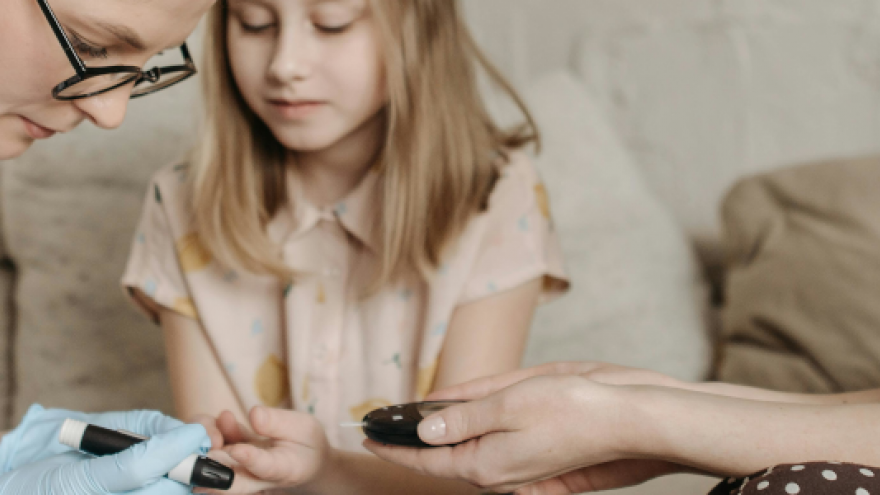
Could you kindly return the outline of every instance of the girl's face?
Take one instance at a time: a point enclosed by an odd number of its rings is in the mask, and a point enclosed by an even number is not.
[[[239,89],[250,108],[262,119],[285,148],[299,152],[316,152],[326,150],[360,131],[375,127],[367,124],[377,122],[379,113],[386,103],[383,62],[379,46],[379,38],[371,13],[368,0],[229,0],[230,13],[227,27],[230,63]]]
[[[14,157],[25,151],[36,139],[71,130],[86,118],[102,128],[115,128],[122,123],[129,98],[130,87],[125,87],[96,97],[70,102],[55,101],[52,96],[53,87],[75,74],[40,7],[36,0],[5,0],[0,17],[0,160]],[[160,51],[182,44],[214,0],[47,0],[87,67],[126,65],[143,66]]]

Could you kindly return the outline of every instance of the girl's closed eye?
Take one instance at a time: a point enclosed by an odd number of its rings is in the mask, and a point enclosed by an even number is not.
[[[242,31],[248,34],[260,34],[265,33],[275,28],[278,23],[274,15],[266,9],[259,7],[249,7],[231,12],[236,19]]]
[[[322,33],[327,34],[341,34],[345,32],[352,26],[353,22],[346,23],[340,24],[335,24],[326,23],[328,24],[315,23],[313,24],[316,29]]]

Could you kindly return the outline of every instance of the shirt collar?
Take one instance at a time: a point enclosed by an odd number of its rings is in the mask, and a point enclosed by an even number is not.
[[[344,198],[331,207],[318,208],[304,198],[301,181],[294,172],[288,173],[288,200],[268,226],[269,236],[280,244],[293,240],[307,233],[322,220],[338,221],[343,229],[374,252],[378,251],[381,241],[378,212],[379,202],[381,198],[378,172],[370,170],[355,188]]]

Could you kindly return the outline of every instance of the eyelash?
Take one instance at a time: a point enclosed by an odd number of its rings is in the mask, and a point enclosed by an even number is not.
[[[315,28],[321,32],[321,33],[330,35],[341,34],[345,32],[351,27],[352,23],[341,26],[322,26],[314,23]],[[244,32],[251,34],[260,34],[275,26],[275,24],[257,25],[258,26],[251,25],[241,22],[240,24]]]
[[[98,47],[86,42],[72,32],[71,41],[76,51],[83,55],[93,58],[97,58],[106,59],[108,56],[108,50],[105,48]]]

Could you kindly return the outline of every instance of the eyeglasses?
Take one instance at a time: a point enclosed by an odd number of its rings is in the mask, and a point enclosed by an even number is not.
[[[53,88],[53,97],[59,100],[74,100],[86,98],[108,92],[126,85],[133,84],[131,98],[135,98],[156,92],[178,83],[194,75],[197,71],[186,44],[180,46],[184,61],[184,65],[176,65],[157,67],[145,71],[138,67],[124,65],[91,68],[85,66],[46,0],[37,0],[76,74]]]

